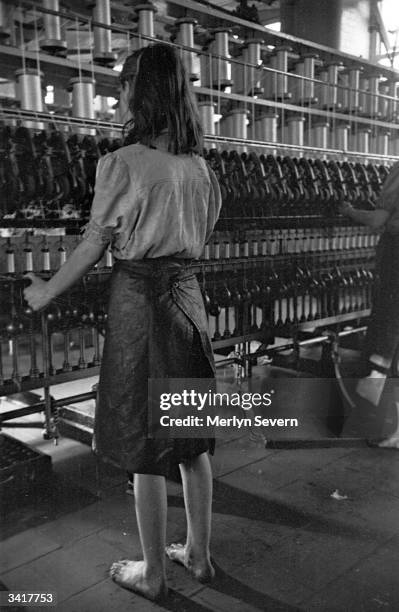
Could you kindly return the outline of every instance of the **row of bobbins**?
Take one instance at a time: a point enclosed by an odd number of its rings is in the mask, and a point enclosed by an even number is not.
[[[346,152],[351,151],[367,154],[390,155],[399,155],[399,132],[391,139],[391,132],[386,129],[375,129],[373,132],[369,126],[362,124],[352,126],[348,123],[343,121],[336,122],[333,129],[328,121],[321,119],[312,121],[311,127],[307,130],[305,117],[296,114],[288,115],[283,128],[279,124],[279,115],[271,111],[260,113],[250,124],[248,109],[236,108],[223,115],[219,122],[216,119],[215,104],[208,101],[199,102],[200,114],[206,135],[216,135],[244,140],[248,139],[270,143],[284,143],[299,147],[308,146],[318,149],[335,149]]]
[[[229,42],[231,31],[227,26],[208,30],[211,38],[198,60],[196,53],[188,50],[182,51],[183,58],[192,81],[201,81],[201,86],[224,89],[231,86],[235,93],[260,96],[280,101],[291,100],[297,104],[317,104],[321,108],[339,110],[375,118],[379,117],[394,121],[398,114],[397,91],[397,81],[394,76],[389,80],[383,80],[378,69],[367,72],[359,65],[345,66],[338,59],[322,63],[313,51],[304,52],[298,57],[288,45],[278,45],[272,50],[265,48],[262,38],[249,38],[240,46],[235,45],[234,62],[230,62]],[[111,11],[110,0],[86,0],[86,6],[92,9],[92,17],[94,41],[93,61],[104,65],[113,64],[117,56],[112,50]],[[59,9],[59,0],[43,0],[43,8],[49,12],[43,14],[45,37],[40,43],[42,50],[53,53],[62,53],[67,50],[66,43],[62,36]],[[139,35],[138,46],[145,46],[154,36],[154,16],[158,9],[150,3],[134,6],[138,24],[137,29]],[[185,47],[194,48],[195,19],[187,17],[175,20],[172,38]],[[11,25],[7,22],[7,3],[0,1],[0,38],[8,37]],[[271,68],[272,71],[257,70],[261,66]]]
[[[249,137],[254,140],[263,141],[270,143],[283,142],[300,147],[305,145],[305,118],[296,114],[287,117],[284,134],[278,126],[278,115],[272,112],[256,116],[252,126],[248,129],[249,122],[247,109],[235,108],[221,117],[218,135],[245,140]],[[356,151],[364,153],[376,153],[382,155],[399,155],[399,140],[398,136],[390,140],[390,131],[381,129],[373,135],[369,126],[360,124],[354,134],[351,132],[350,125],[341,121],[331,130],[328,121],[314,121],[306,144],[320,149],[333,148],[343,151]],[[16,72],[21,104],[22,109],[40,112],[44,110],[41,80],[43,76],[37,69],[23,69]],[[94,107],[95,82],[89,77],[78,77],[70,80],[70,89],[72,93],[72,116],[90,119],[95,119]],[[206,135],[216,135],[215,105],[207,100],[199,104],[201,117]],[[88,128],[80,128],[87,134]]]
[[[219,242],[217,235],[204,247],[203,260],[236,259],[240,258],[274,256],[289,254],[320,253],[331,254],[339,251],[343,251],[375,248],[378,242],[378,233],[373,233],[361,227],[337,227],[332,230],[324,228],[288,229],[275,229],[269,230],[260,237],[250,240],[246,239],[242,241],[232,238]]]
[[[265,85],[278,87],[273,94],[280,99],[287,99],[291,95],[288,91],[288,59],[291,49],[287,47],[276,48],[270,57],[270,64],[274,69],[285,72],[277,74],[275,79],[262,79],[262,73],[255,69],[262,64],[261,47],[263,40],[251,39],[244,45],[243,55],[245,70],[232,75],[230,63],[223,58],[228,57],[229,31],[225,28],[218,28],[212,31],[211,55],[203,54],[201,59],[209,64],[201,66],[201,73],[206,75],[206,85],[223,89],[237,82],[237,88],[242,90],[246,82],[251,84],[251,95],[269,94]],[[245,139],[249,136],[253,139],[270,142],[283,142],[297,146],[304,146],[305,119],[297,114],[287,118],[287,122],[279,132],[277,115],[272,112],[259,114],[253,118],[252,127],[248,128],[248,113],[246,109],[234,109],[222,117],[219,127],[215,129],[214,112],[211,103],[201,103],[201,109],[206,133],[211,135],[218,131],[223,136]],[[313,121],[306,144],[314,147],[377,153],[383,155],[398,153],[399,140],[395,133],[391,140],[389,130],[380,130],[371,135],[370,127],[361,125],[352,132],[346,123],[335,124],[332,131],[327,121]],[[345,74],[348,78],[349,89],[344,91],[349,97],[345,107],[361,110],[365,103],[359,90],[361,70],[355,67],[342,72],[340,62],[332,62],[327,67],[323,78],[329,81],[329,107],[340,108],[345,106],[338,101],[338,76]],[[72,93],[72,112],[74,116],[94,119],[94,81],[89,77],[79,77],[70,81]],[[22,109],[42,111],[43,105],[39,72],[32,69],[17,72]],[[314,53],[307,53],[296,64],[297,75],[307,80],[301,82],[307,86],[303,93],[308,103],[317,99],[313,79],[317,57]],[[149,4],[135,6],[139,32],[146,37],[154,37],[154,19],[155,7]],[[193,47],[196,21],[188,17],[175,21],[175,37],[178,43],[188,47]],[[192,81],[199,78],[194,53],[183,50],[182,54]],[[53,37],[44,41],[58,41],[59,24],[55,15],[48,15],[49,23],[46,31]],[[95,33],[102,36],[102,53],[106,54],[105,47],[111,45],[111,29],[95,28]],[[97,19],[108,19],[106,15],[107,2],[98,2],[93,5],[97,13]],[[376,91],[380,76],[367,79]],[[56,9],[58,0],[48,0],[48,8]],[[371,100],[381,103],[376,94]],[[143,39],[139,44],[147,44],[149,40]],[[393,84],[383,83],[386,88]]]
[[[40,112],[45,112],[42,83],[43,73],[37,69],[31,68],[26,68],[16,71],[18,97],[21,105],[21,109],[26,110]],[[95,119],[94,105],[95,89],[95,81],[89,77],[77,77],[69,80],[69,89],[72,93],[72,113],[74,117],[79,117],[87,119]],[[26,127],[33,127],[39,129],[44,129],[44,125],[40,122],[25,122]],[[86,128],[82,128],[85,134],[91,132]]]
[[[108,65],[114,63],[118,56],[112,51],[111,10],[110,0],[88,0],[85,5],[92,10],[94,47],[93,52],[93,61],[104,65]],[[61,18],[59,14],[60,8],[59,0],[42,0],[43,16],[43,25],[45,34],[44,39],[40,41],[40,47],[43,51],[54,54],[66,55],[67,49],[67,43],[62,34]],[[10,35],[9,19],[6,7],[0,6],[0,30],[4,31],[6,35]]]
[[[42,83],[43,75],[38,69],[29,67],[16,71],[16,79],[17,97],[20,102],[21,109],[38,112],[45,112]],[[95,119],[94,101],[95,95],[95,81],[90,76],[80,76],[69,80],[68,90],[72,95],[72,103],[71,110],[72,116],[87,119]],[[59,0],[44,0],[43,8],[48,9],[53,13],[44,13],[44,22],[46,37],[41,43],[41,48],[48,52],[57,53],[66,51],[66,44],[61,37],[60,17],[54,13],[59,10]],[[114,63],[116,56],[112,51],[111,28],[102,28],[95,25],[93,28],[94,42],[93,61],[104,64]],[[145,37],[154,37],[154,26],[153,15],[156,10],[152,5],[138,5],[135,9],[138,21],[139,32]],[[109,0],[99,0],[95,2],[91,1],[87,2],[87,6],[93,8],[93,22],[110,25],[111,21],[110,5]],[[27,122],[23,124],[37,129],[44,129],[44,124],[40,122]],[[77,133],[96,134],[91,128],[76,128]],[[143,39],[138,42],[144,47],[149,41]],[[0,33],[7,30],[2,29],[0,24]]]
[[[353,113],[367,117],[395,120],[398,113],[397,90],[397,78],[383,79],[378,69],[366,73],[362,67],[356,65],[345,67],[341,61],[337,60],[321,63],[317,54],[311,51],[302,53],[295,61],[293,70],[289,71],[289,64],[294,50],[286,45],[279,45],[272,51],[264,51],[264,41],[259,38],[248,38],[241,47],[239,55],[235,55],[233,64],[229,50],[229,36],[231,32],[228,28],[218,28],[209,32],[214,36],[208,47],[209,59],[207,53],[201,55],[201,85],[222,89],[233,87],[234,93],[242,93],[246,95],[255,95],[281,102],[289,100],[298,105],[316,105],[325,110],[339,110],[346,113]],[[270,68],[270,71],[258,70],[260,66]]]
[[[62,235],[58,238],[51,238],[49,239],[47,235],[31,237],[27,231],[21,245],[21,239],[17,239],[7,238],[7,243],[5,251],[6,256],[0,265],[0,272],[9,275],[26,273],[30,272],[41,273],[49,273],[58,270],[65,262],[69,253],[76,245],[72,244],[70,239]],[[113,253],[108,247],[100,261],[93,267],[93,271],[111,269],[113,265]]]
[[[110,0],[86,0],[85,6],[92,10],[93,50],[93,62],[103,65],[111,65],[117,60],[117,55],[112,48],[111,5]],[[41,50],[52,54],[65,55],[68,49],[61,21],[59,0],[42,0],[41,7],[43,11],[42,15],[44,32],[44,37],[39,43]],[[154,22],[153,18],[156,8],[151,4],[143,4],[134,7],[138,24],[138,33],[143,36],[154,37]],[[14,19],[12,13],[17,8],[4,0],[0,0],[0,40],[8,40],[11,36]],[[147,44],[143,39],[141,45]]]

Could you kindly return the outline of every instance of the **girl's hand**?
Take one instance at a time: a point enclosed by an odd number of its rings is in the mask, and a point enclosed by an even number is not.
[[[348,202],[344,201],[339,204],[338,209],[340,213],[346,216],[350,216],[351,211],[353,211],[354,210],[352,206]]]
[[[32,273],[28,273],[24,275],[24,278],[31,280],[31,284],[24,289],[24,298],[28,303],[31,308],[35,311],[39,310],[43,308],[48,305],[50,301],[55,297],[49,293],[48,287],[48,282],[43,280],[39,277]]]

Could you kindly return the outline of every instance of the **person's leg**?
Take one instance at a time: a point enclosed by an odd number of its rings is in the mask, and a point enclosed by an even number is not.
[[[384,448],[390,448],[399,450],[399,381],[396,377],[394,384],[393,396],[395,407],[394,418],[396,418],[395,429],[386,439],[379,443],[379,447]]]
[[[395,402],[396,416],[396,429],[390,436],[379,443],[378,446],[381,448],[386,448],[399,449],[399,402]]]
[[[203,582],[210,581],[214,575],[214,570],[211,563],[209,545],[210,547],[212,499],[212,475],[209,457],[207,453],[203,453],[189,462],[180,464],[187,520],[187,537],[185,545],[181,544],[172,544],[166,548],[166,553],[170,559],[182,564],[199,580]]]
[[[378,407],[382,399],[385,385],[390,372],[392,360],[374,352],[369,358],[369,366],[371,370],[367,376],[360,379],[356,388],[358,395],[364,398],[374,406]],[[388,437],[377,445],[383,448],[399,448],[399,394],[397,389],[395,389],[394,406],[395,429]]]
[[[384,387],[386,379],[388,375],[391,364],[390,360],[378,354],[374,353],[369,358],[369,365],[370,371],[367,376],[360,379],[357,385],[356,390],[359,395],[367,400],[376,407],[379,404]]]
[[[165,547],[167,506],[166,484],[164,476],[140,474],[135,474],[134,482],[136,514],[143,555],[143,561],[135,561],[123,560],[113,564],[110,571],[111,576],[119,585],[139,593],[150,599],[155,599],[166,594],[166,578],[164,552]]]

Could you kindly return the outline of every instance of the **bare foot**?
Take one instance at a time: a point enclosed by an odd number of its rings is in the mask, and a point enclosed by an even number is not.
[[[396,434],[392,436],[383,441],[378,444],[378,447],[382,448],[386,448],[399,449],[399,434]]]
[[[144,561],[139,561],[121,560],[113,563],[110,569],[110,576],[117,584],[127,589],[137,593],[153,601],[166,597],[167,593],[166,583],[164,578],[145,576],[145,566]]]
[[[186,546],[180,543],[175,543],[165,547],[165,551],[169,559],[184,566],[200,583],[207,583],[211,581],[215,575],[215,571],[212,565],[208,559],[202,560],[195,560],[191,552],[186,551]]]

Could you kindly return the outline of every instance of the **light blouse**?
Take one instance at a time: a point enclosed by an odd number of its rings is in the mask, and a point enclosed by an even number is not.
[[[95,191],[90,218],[83,234],[84,239],[96,245],[110,245],[116,259],[132,259],[155,258],[172,256],[182,258],[195,259],[200,257],[217,221],[221,206],[220,190],[216,177],[203,158],[197,155],[175,155],[160,148],[155,149],[139,144],[134,144],[119,149],[100,158],[97,168]]]

